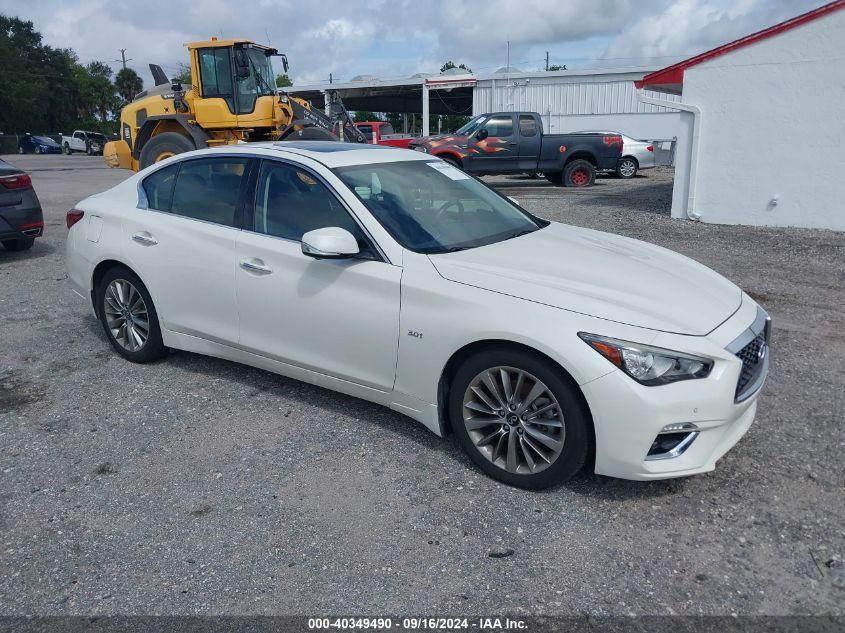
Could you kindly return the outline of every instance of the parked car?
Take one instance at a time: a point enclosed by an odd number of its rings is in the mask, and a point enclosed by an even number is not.
[[[41,205],[33,188],[30,176],[23,171],[0,159],[0,242],[8,251],[22,251],[31,248],[35,239],[43,234],[44,223]]]
[[[90,155],[102,155],[104,146],[108,141],[105,135],[100,133],[80,130],[75,130],[71,136],[62,135],[62,151],[66,154],[71,154],[74,152],[84,152]]]
[[[357,122],[354,124],[357,129],[362,132],[370,143],[390,146],[394,147],[407,148],[414,137],[409,134],[396,134],[391,123],[384,121],[368,121],[364,122]]]
[[[622,178],[626,179],[633,178],[640,170],[654,168],[656,165],[653,142],[644,140],[637,140],[630,137],[619,132],[609,131],[589,131],[583,133],[616,134],[621,135],[623,142],[622,154],[615,167],[612,171]]]
[[[596,171],[615,169],[621,154],[622,138],[614,133],[544,134],[542,119],[539,114],[532,112],[500,112],[476,116],[453,134],[411,140],[409,148],[436,156],[474,175],[530,173],[541,172],[553,184],[575,187],[591,186],[594,182]]]
[[[27,135],[20,137],[18,144],[18,150],[20,154],[34,153],[37,154],[54,154],[61,153],[61,146],[51,138],[46,136]]]
[[[305,141],[235,145],[184,153],[151,166],[104,193],[83,200],[68,213],[67,270],[73,288],[92,305],[114,350],[128,360],[141,363],[160,359],[169,347],[229,359],[379,403],[420,421],[439,436],[453,431],[472,460],[490,476],[518,487],[541,488],[566,480],[581,469],[593,453],[597,473],[632,479],[658,479],[707,472],[749,429],[768,368],[769,321],[765,312],[734,284],[690,258],[638,240],[538,219],[476,178],[433,156],[392,148],[347,143]]]

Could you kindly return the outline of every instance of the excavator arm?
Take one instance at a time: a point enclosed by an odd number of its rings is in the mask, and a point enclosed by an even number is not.
[[[367,143],[367,138],[355,127],[352,119],[336,92],[329,93],[329,109],[331,116],[327,115],[306,101],[282,92],[279,97],[283,109],[288,111],[290,122],[283,127],[279,136],[279,141],[290,137],[296,132],[302,132],[303,138],[307,137],[311,139],[320,138],[352,142]],[[305,130],[314,130],[319,134],[307,134]],[[338,131],[342,130],[342,138]]]

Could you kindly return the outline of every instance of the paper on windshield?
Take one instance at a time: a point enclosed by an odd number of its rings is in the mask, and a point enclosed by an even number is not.
[[[469,179],[469,175],[468,175],[459,169],[443,161],[431,162],[425,163],[432,168],[440,172],[452,180],[458,180]]]

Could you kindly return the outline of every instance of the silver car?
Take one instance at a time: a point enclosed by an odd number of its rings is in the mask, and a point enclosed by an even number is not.
[[[577,133],[619,134],[623,140],[623,147],[622,154],[616,166],[615,173],[621,178],[628,179],[634,177],[639,170],[652,168],[656,166],[655,162],[654,147],[652,141],[636,140],[618,131],[602,130],[590,130]]]

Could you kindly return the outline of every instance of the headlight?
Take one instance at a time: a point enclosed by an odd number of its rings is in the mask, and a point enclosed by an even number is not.
[[[578,336],[600,354],[635,380],[641,384],[649,386],[661,385],[683,380],[703,378],[710,374],[713,364],[712,360],[669,350],[587,333],[579,332]]]

